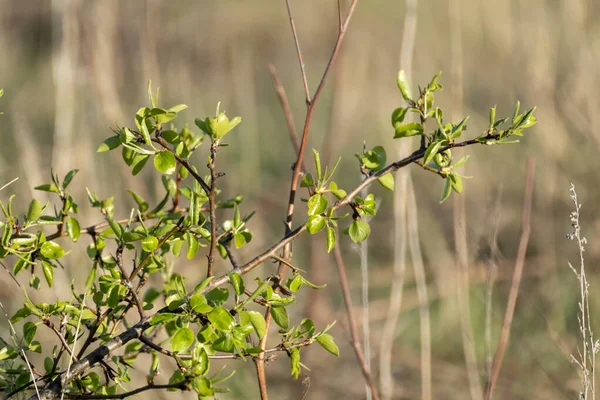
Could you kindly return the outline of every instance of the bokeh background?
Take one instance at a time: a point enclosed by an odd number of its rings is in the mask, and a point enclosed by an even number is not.
[[[402,101],[394,79],[399,68],[407,69],[414,89],[442,69],[444,89],[436,99],[453,121],[470,114],[468,136],[476,136],[486,127],[488,108],[497,104],[499,117],[511,115],[517,99],[526,108],[537,106],[538,123],[518,145],[466,148],[455,155],[470,154],[463,196],[466,225],[455,226],[456,199],[438,204],[443,181],[415,165],[408,167],[415,194],[420,244],[426,276],[431,324],[432,389],[434,399],[464,399],[470,397],[458,298],[467,293],[473,334],[466,334],[466,347],[475,350],[477,372],[483,385],[502,324],[520,233],[526,162],[532,157],[536,164],[531,238],[509,343],[496,394],[497,399],[575,399],[581,379],[569,355],[577,354],[580,335],[577,319],[579,284],[566,262],[578,260],[576,244],[564,238],[571,229],[568,216],[573,207],[567,189],[574,182],[582,202],[582,228],[589,241],[586,257],[591,288],[592,320],[600,327],[600,277],[596,268],[599,256],[600,226],[597,216],[600,137],[600,2],[589,0],[522,0],[488,1],[466,0],[416,2],[411,17],[411,1],[373,0],[359,2],[340,55],[316,109],[309,144],[329,160],[343,157],[337,180],[344,188],[352,188],[361,178],[353,154],[366,146],[385,145],[389,161],[409,153],[418,142],[395,142],[388,116]],[[275,65],[287,92],[299,130],[304,118],[304,92],[284,1],[169,1],[165,0],[33,1],[1,0],[0,5],[0,87],[4,87],[1,109],[0,183],[20,178],[0,194],[3,200],[15,192],[22,213],[32,196],[45,201],[45,194],[31,188],[48,181],[51,166],[61,177],[72,168],[81,169],[71,188],[82,206],[80,220],[91,224],[102,218],[86,206],[85,186],[97,191],[100,197],[116,196],[118,217],[127,217],[133,205],[126,188],[155,201],[163,186],[152,167],[133,178],[117,153],[94,153],[102,140],[111,135],[110,127],[132,124],[136,110],[147,103],[147,81],[160,88],[161,105],[189,104],[179,123],[212,114],[218,100],[229,114],[245,118],[219,156],[224,196],[244,194],[243,211],[258,211],[250,224],[256,238],[237,255],[244,261],[281,237],[294,151],[267,65]],[[349,343],[349,336],[334,261],[325,251],[324,237],[302,238],[295,245],[294,260],[315,283],[328,285],[324,291],[301,293],[293,320],[297,322],[308,313],[321,327],[337,319],[333,332],[342,351],[338,359],[314,346],[303,352],[311,384],[307,399],[365,398],[364,384]],[[368,242],[369,323],[373,374],[379,380],[382,337],[388,313],[399,227],[398,195],[374,188],[382,209],[372,222],[373,232]],[[411,257],[407,257],[402,304],[390,351],[395,400],[421,398],[419,305]],[[307,0],[291,2],[311,90],[315,89],[334,45],[337,27],[337,0]],[[272,398],[300,398],[304,386],[290,377],[287,357],[281,356],[266,367]],[[70,281],[87,276],[86,256],[75,251],[55,287],[35,293],[35,299],[68,299]],[[341,243],[361,332],[364,313],[359,250],[344,236]],[[226,399],[258,398],[253,363],[239,361]],[[22,300],[19,290],[5,274],[0,281],[0,301],[13,311]],[[467,236],[468,280],[457,279],[456,231]],[[191,285],[204,274],[198,261],[177,265]],[[408,23],[417,23],[413,51],[401,55]],[[192,394],[156,393],[143,398],[193,398]],[[275,271],[270,263],[257,270],[256,275]],[[206,153],[196,155],[197,165],[203,165]],[[7,333],[6,321],[1,318],[0,331]],[[221,261],[216,270],[224,272],[228,265]],[[133,374],[144,378],[145,367]],[[303,219],[301,204],[296,223]]]

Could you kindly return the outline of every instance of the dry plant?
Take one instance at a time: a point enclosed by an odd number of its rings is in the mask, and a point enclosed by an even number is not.
[[[585,246],[587,242],[586,238],[581,234],[580,215],[581,203],[579,203],[575,187],[572,183],[570,189],[570,196],[576,209],[569,215],[573,231],[566,235],[568,239],[576,241],[579,255],[579,268],[577,269],[569,262],[569,266],[576,276],[579,282],[580,288],[580,295],[578,319],[581,336],[581,347],[578,346],[578,352],[577,356],[571,354],[571,360],[579,367],[582,381],[582,386],[579,396],[581,400],[595,399],[595,376],[596,356],[600,348],[600,342],[594,339],[594,335],[591,324],[589,299],[590,295],[588,282],[585,269],[584,256]]]

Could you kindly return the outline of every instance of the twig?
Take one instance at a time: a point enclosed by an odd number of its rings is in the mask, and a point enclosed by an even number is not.
[[[530,225],[533,191],[535,164],[534,159],[529,159],[527,166],[527,172],[524,201],[522,223],[522,230],[515,266],[514,272],[502,329],[492,367],[492,371],[486,392],[485,399],[490,400],[492,399],[509,338],[512,321],[522,275],[524,267],[527,248],[530,234],[531,224]]]
[[[421,347],[421,381],[422,391],[421,398],[424,400],[432,400],[431,353],[431,331],[430,322],[429,303],[424,265],[420,247],[417,216],[417,206],[412,181],[409,176],[407,196],[408,196],[407,207],[407,220],[408,242],[415,274],[420,313]]]
[[[208,255],[207,256],[208,261],[207,272],[207,279],[213,275],[213,268],[215,260],[214,257],[217,241],[217,229],[216,210],[215,201],[216,179],[217,177],[215,171],[215,159],[218,146],[218,140],[216,140],[211,143],[208,167],[210,171],[211,178],[209,196],[209,215],[211,227],[211,241]]]
[[[294,146],[296,156],[299,152],[300,148],[299,140],[297,132],[295,125],[293,113],[291,108],[282,82],[280,78],[276,68],[272,63],[268,67],[272,77],[274,87],[278,95],[279,100],[282,107],[283,111],[290,134],[291,140]],[[303,171],[305,168],[303,165]]]
[[[344,38],[346,30],[355,9],[358,0],[353,0],[343,25],[338,34],[338,36],[327,65],[312,99],[309,96],[303,65],[302,67],[303,79],[307,96],[306,98],[308,106],[304,124],[303,133],[295,164],[290,187],[286,221],[286,236],[291,233],[295,199],[306,146],[313,113],[318,99],[322,91],[327,77],[333,63],[337,57],[339,50]],[[255,360],[260,391],[262,400],[267,400],[268,396],[266,388],[266,379],[264,369],[264,354],[261,352]],[[299,58],[302,65],[301,54],[293,22],[293,18],[289,4],[289,0],[286,0],[289,14]],[[284,248],[283,253],[283,259],[287,260],[291,260],[291,247],[288,243]],[[271,323],[270,305],[265,312],[266,331],[267,333]],[[284,271],[284,266],[280,263],[278,274],[280,281],[283,279]],[[260,348],[264,350],[266,346],[267,334],[261,340],[259,344]]]
[[[391,282],[389,306],[386,321],[382,332],[380,350],[380,365],[379,370],[381,393],[382,399],[391,400],[394,393],[394,381],[392,375],[393,345],[396,334],[396,330],[401,309],[405,277],[406,253],[407,248],[406,227],[406,191],[408,180],[408,172],[402,171],[397,176],[399,182],[394,192],[394,240],[393,247],[394,251],[393,274]]]
[[[310,93],[308,86],[306,74],[305,69],[305,65],[303,61],[302,54],[297,34],[293,16],[289,0],[285,0],[292,32],[299,62],[300,63],[301,73],[305,92],[305,96],[307,106],[309,106],[311,102]]]
[[[67,376],[68,375],[74,359],[74,354],[77,342],[77,339],[79,335],[79,331],[81,326],[81,322],[83,314],[83,310],[86,296],[88,292],[84,292],[83,298],[79,314],[79,316],[74,337],[73,348],[72,350],[67,348],[69,352],[70,356],[69,361],[66,372]],[[61,391],[61,400],[64,399],[65,391],[66,387],[64,385]]]
[[[89,400],[95,399],[97,400],[120,399],[124,399],[128,397],[133,396],[138,394],[149,390],[166,389],[171,389],[188,390],[189,383],[186,381],[173,384],[155,384],[151,383],[147,385],[125,393],[110,395],[66,395],[66,399]]]
[[[368,367],[361,349],[359,336],[355,318],[353,311],[352,304],[345,266],[339,245],[334,247],[334,254],[344,300],[351,338],[351,344],[365,380],[371,391],[374,400],[378,400],[379,396],[378,391]]]

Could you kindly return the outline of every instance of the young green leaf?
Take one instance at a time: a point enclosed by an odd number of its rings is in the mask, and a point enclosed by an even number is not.
[[[30,202],[26,218],[28,222],[34,222],[38,220],[41,215],[43,207],[41,203],[34,199]]]
[[[159,243],[157,238],[154,236],[149,235],[151,236],[144,237],[141,241],[141,245],[143,250],[147,252],[151,252],[157,248]]]
[[[249,311],[247,312],[250,317],[251,324],[252,324],[259,338],[262,339],[264,336],[266,332],[266,323],[262,313],[260,313],[256,311]]]
[[[378,178],[378,182],[384,187],[390,190],[390,191],[394,191],[395,186],[395,182],[394,177],[392,173],[388,173],[383,175]]]
[[[78,169],[74,169],[70,171],[69,171],[64,178],[62,186],[63,186],[63,189],[66,189],[72,180],[79,170]]]
[[[408,137],[423,134],[423,126],[417,123],[412,122],[414,123],[410,123],[402,125],[398,125],[395,130],[394,139]]]
[[[244,293],[245,287],[243,279],[238,273],[233,273],[229,273],[230,282],[232,285],[235,292],[238,296],[242,295]]]
[[[48,241],[43,243],[40,249],[40,253],[47,259],[57,259],[64,256],[65,252],[63,248],[57,243],[50,241]]]
[[[448,176],[445,180],[445,183],[440,200],[440,203],[444,202],[450,195],[452,190],[452,182]]]
[[[271,309],[270,313],[275,323],[283,329],[288,329],[289,327],[289,318],[288,313],[286,308],[281,306],[272,306]]]
[[[335,229],[331,227],[327,227],[327,252],[330,253],[333,248],[334,248],[336,240],[336,234]]]
[[[65,221],[65,228],[68,236],[73,242],[77,242],[80,236],[81,230],[78,220],[73,217],[67,217]]]
[[[322,181],[322,173],[320,160],[320,156],[317,150],[313,149],[314,159],[317,175],[318,181]]]
[[[212,324],[218,329],[222,331],[230,331],[235,325],[235,320],[227,310],[220,306],[218,306],[208,313],[207,317]]]
[[[121,142],[120,137],[117,135],[107,139],[101,144],[97,150],[97,152],[106,152],[114,149],[120,146]]]
[[[370,227],[368,223],[364,221],[360,220],[356,220],[351,223],[347,230],[347,232],[352,240],[356,243],[360,243],[367,239],[370,234]]]
[[[42,268],[44,276],[49,287],[52,287],[54,276],[54,269],[51,263],[48,262],[44,260],[42,262]]]
[[[186,350],[193,344],[195,337],[194,333],[191,329],[187,327],[183,327],[177,331],[173,337],[172,342],[172,350],[175,354]]]
[[[160,172],[168,175],[173,174],[176,170],[176,160],[174,155],[170,152],[165,150],[160,152],[155,156],[154,161],[155,168]]]
[[[319,215],[323,213],[326,209],[328,205],[328,201],[326,197],[325,197],[320,194],[314,194],[308,201],[308,215],[310,216]]]
[[[392,113],[391,118],[391,122],[394,129],[401,125],[407,113],[408,109],[409,108],[396,108]]]
[[[334,340],[332,336],[324,333],[325,334],[321,334],[316,337],[316,341],[326,350],[332,354],[336,356],[339,356],[339,349]]]
[[[425,152],[424,159],[423,163],[426,165],[427,164],[432,160],[437,153],[440,147],[441,143],[441,142],[437,141],[439,142],[435,142],[428,146],[428,147]]]
[[[309,233],[310,234],[314,234],[324,229],[327,223],[325,218],[320,215],[314,215],[310,217],[309,218],[306,224],[307,229]]]
[[[26,344],[29,345],[33,340],[36,334],[37,330],[37,326],[35,323],[31,322],[26,322],[23,327],[23,338]]]
[[[397,76],[397,85],[403,97],[406,101],[410,101],[412,97],[410,86],[407,80],[406,74],[404,70],[400,70]]]

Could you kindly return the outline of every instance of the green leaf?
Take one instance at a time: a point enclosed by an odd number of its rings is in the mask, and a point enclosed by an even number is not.
[[[205,133],[210,135],[211,133],[207,125],[206,124],[205,120],[199,119],[201,118],[196,118],[195,120],[195,124]]]
[[[248,315],[250,316],[250,320],[252,325],[258,336],[261,340],[263,338],[266,332],[266,323],[264,318],[262,314],[256,311],[247,311]]]
[[[322,173],[320,160],[320,156],[317,150],[313,149],[314,159],[317,175],[318,180],[321,181],[322,179]]]
[[[189,107],[185,104],[181,104],[174,106],[170,108],[169,107],[169,111],[173,112],[178,113],[188,108]]]
[[[114,149],[120,146],[121,145],[121,141],[119,135],[117,135],[107,139],[101,144],[97,150],[97,152],[106,152]]]
[[[51,263],[48,262],[44,260],[42,262],[42,268],[44,276],[49,287],[52,287],[54,276],[54,269]]]
[[[195,256],[197,252],[199,247],[199,243],[197,239],[194,235],[190,233],[186,233],[185,238],[188,248],[186,255],[187,259],[193,259]]]
[[[232,317],[230,313],[221,306],[218,306],[208,313],[207,317],[212,324],[218,329],[222,331],[229,331],[234,328],[236,323],[234,318]]]
[[[335,229],[331,227],[327,227],[327,252],[330,253],[333,248],[334,248],[336,240],[336,234]]]
[[[154,161],[155,168],[160,172],[168,175],[173,174],[176,170],[176,160],[174,155],[170,152],[165,150],[160,152],[155,156]]]
[[[339,349],[334,340],[332,336],[324,333],[325,334],[321,334],[316,337],[316,341],[326,350],[332,354],[336,356],[339,356]]]
[[[324,229],[327,223],[325,218],[320,215],[314,215],[310,217],[309,218],[306,224],[307,230],[310,234],[314,234]]]
[[[132,196],[134,200],[137,204],[141,212],[145,212],[148,209],[149,205],[143,198],[136,193],[131,190],[127,190]]]
[[[230,281],[236,294],[239,296],[243,294],[245,289],[243,278],[237,273],[231,273],[230,271],[229,275]]]
[[[315,183],[313,178],[311,174],[307,172],[304,176],[301,182],[301,187],[310,187],[315,186]]]
[[[385,149],[381,146],[376,146],[371,150],[364,153],[361,159],[362,164],[367,168],[375,172],[381,170],[385,165],[387,157],[386,158],[386,153]]]
[[[453,173],[448,176],[450,179],[452,188],[455,192],[460,193],[462,192],[463,187],[462,182],[462,178],[458,175],[454,173]]]
[[[291,370],[291,375],[296,379],[298,378],[301,371],[300,360],[300,352],[298,348],[293,348],[289,350],[289,351]]]
[[[393,127],[396,128],[403,122],[408,110],[408,108],[396,108],[392,113],[391,118],[391,122]]]
[[[37,330],[37,326],[35,323],[31,322],[26,322],[23,327],[23,338],[26,344],[30,345],[34,338],[36,334]]]
[[[151,252],[157,248],[159,243],[158,239],[154,236],[146,236],[148,237],[144,237],[141,241],[141,246],[143,250],[147,252]]]
[[[406,74],[404,70],[400,70],[397,77],[397,84],[403,97],[406,101],[410,101],[412,97],[410,86],[407,80]]]
[[[394,190],[395,186],[395,181],[392,173],[388,173],[383,175],[378,178],[378,182],[384,187],[392,191]]]
[[[57,243],[50,241],[48,241],[43,243],[40,249],[40,253],[47,259],[57,259],[64,256],[65,252],[63,248]]]
[[[301,288],[304,282],[301,275],[297,273],[296,273],[293,279],[288,280],[288,281],[287,285],[290,291],[295,293],[296,292]]]
[[[34,222],[38,220],[41,215],[43,207],[41,203],[34,199],[30,202],[26,218],[28,222]]]
[[[289,318],[288,313],[286,308],[281,306],[272,306],[270,312],[271,315],[276,324],[282,328],[283,329],[288,329],[289,327]]]
[[[205,313],[209,312],[214,308],[209,305],[208,304],[206,298],[202,295],[198,293],[195,293],[190,299],[190,306],[194,312],[201,313]]]
[[[441,203],[445,201],[450,195],[452,190],[452,182],[448,176],[445,180],[445,183],[444,188],[441,195],[440,202]]]
[[[221,113],[214,117],[210,117],[206,118],[205,123],[209,130],[212,137],[217,140],[222,138],[228,133],[229,129],[230,122],[225,113]]]
[[[124,231],[123,227],[112,218],[109,216],[107,216],[106,219],[113,232],[118,239],[122,239]]]
[[[423,164],[428,164],[434,157],[437,153],[441,145],[441,142],[435,142],[428,146],[428,147],[425,152]]]
[[[78,220],[73,217],[67,217],[65,223],[65,228],[68,236],[73,242],[77,242],[80,236],[81,230]]]
[[[314,194],[308,201],[308,215],[310,216],[319,215],[323,213],[326,209],[328,205],[328,201],[326,197],[325,197],[320,194]]]
[[[190,328],[185,327],[178,330],[173,337],[172,342],[172,352],[177,353],[187,350],[192,344],[194,342],[195,336],[193,332]]]
[[[44,184],[42,185],[37,186],[33,189],[37,190],[55,193],[59,193],[59,191],[58,187],[54,184]]]
[[[367,222],[360,220],[356,220],[358,221],[353,221],[350,225],[347,230],[350,237],[355,243],[360,243],[367,239],[370,234],[370,227]]]
[[[401,138],[424,134],[423,133],[423,127],[421,124],[412,122],[414,123],[410,123],[402,125],[398,125],[396,128],[394,138]]]

